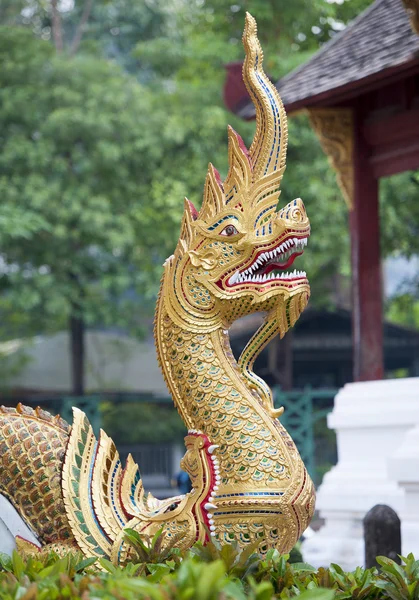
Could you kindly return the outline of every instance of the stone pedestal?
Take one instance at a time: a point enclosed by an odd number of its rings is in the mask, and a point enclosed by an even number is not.
[[[388,473],[390,478],[398,482],[400,488],[404,490],[405,498],[405,502],[404,507],[400,515],[402,522],[401,530],[402,534],[402,554],[405,556],[412,552],[417,558],[419,555],[419,424],[407,432],[401,445],[394,454],[388,461]],[[419,393],[417,400],[419,404]]]
[[[367,511],[376,504],[387,504],[400,514],[404,506],[404,491],[388,476],[387,461],[401,444],[407,431],[419,422],[419,378],[350,383],[346,385],[336,396],[333,410],[328,419],[328,426],[337,432],[338,464],[327,473],[319,489],[316,506],[325,523],[319,532],[303,543],[303,559],[317,567],[327,566],[334,561],[345,569],[350,570],[364,563],[364,549],[362,520]]]

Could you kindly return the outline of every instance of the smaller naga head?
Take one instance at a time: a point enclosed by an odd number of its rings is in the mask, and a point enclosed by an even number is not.
[[[193,327],[193,322],[199,322],[201,329],[205,321],[210,329],[220,325],[228,327],[235,319],[252,312],[274,309],[281,313],[287,328],[294,323],[308,302],[309,287],[305,272],[293,268],[294,260],[303,253],[311,230],[302,199],[294,200],[282,209],[277,210],[281,181],[285,168],[287,141],[287,121],[282,102],[276,89],[265,75],[262,66],[263,54],[258,40],[255,20],[247,13],[243,38],[246,54],[243,70],[243,77],[256,109],[256,133],[249,151],[239,135],[230,126],[228,131],[229,147],[229,171],[223,183],[217,171],[210,163],[207,174],[201,211],[197,211],[191,202],[186,199],[180,238],[174,254],[165,266],[171,307],[180,319]],[[291,302],[293,318],[288,318]]]

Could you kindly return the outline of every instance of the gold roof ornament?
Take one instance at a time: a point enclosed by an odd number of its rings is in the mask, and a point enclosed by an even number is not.
[[[327,108],[325,109],[312,109],[308,111],[310,123],[316,134],[324,151],[328,157],[329,162],[336,172],[338,184],[347,206],[349,210],[353,210],[354,200],[354,169],[353,162],[354,132],[353,113],[351,108]]]
[[[410,17],[411,23],[412,28],[415,33],[419,34],[419,0],[402,0],[404,6]]]
[[[255,19],[247,13],[243,39],[246,55],[242,75],[256,108],[256,134],[248,151],[241,137],[229,127],[229,170],[224,183],[211,163],[208,169],[200,212],[186,199],[179,240],[173,255],[165,262],[155,319],[155,339],[160,365],[175,404],[188,430],[185,455],[180,466],[190,475],[193,488],[190,493],[161,501],[144,492],[139,469],[130,456],[123,467],[114,443],[102,430],[97,441],[86,415],[75,407],[71,430],[61,419],[20,406],[15,409],[0,409],[0,492],[8,498],[38,537],[40,551],[51,547],[60,552],[77,548],[87,556],[109,557],[116,565],[129,561],[132,550],[124,535],[127,527],[147,538],[162,530],[162,547],[177,546],[185,550],[197,541],[206,542],[211,536],[224,545],[235,541],[242,547],[257,547],[262,555],[272,548],[288,553],[306,528],[314,512],[314,489],[297,449],[278,418],[283,410],[274,408],[270,387],[252,371],[256,357],[275,335],[284,336],[305,308],[309,298],[309,286],[305,272],[289,270],[296,257],[302,254],[311,230],[302,200],[297,199],[277,211],[281,180],[285,169],[287,141],[287,119],[279,94],[264,73]],[[236,363],[230,348],[228,329],[237,318],[260,310],[268,315]],[[32,545],[19,542],[26,553]]]

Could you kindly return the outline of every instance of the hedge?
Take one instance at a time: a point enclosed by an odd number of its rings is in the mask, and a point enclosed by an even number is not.
[[[269,551],[264,559],[250,550],[240,551],[234,546],[221,547],[211,543],[204,547],[198,543],[183,557],[175,547],[169,550],[163,560],[153,548],[146,544],[146,551],[140,547],[135,561],[123,567],[117,567],[105,559],[84,558],[81,554],[73,553],[61,558],[54,553],[41,554],[35,558],[21,555],[15,551],[12,556],[0,553],[0,598],[7,600],[52,600],[56,599],[93,600],[136,600],[140,599],[161,600],[268,600],[300,596],[299,600],[366,599],[389,598],[393,600],[419,600],[419,562],[411,555],[403,559],[402,567],[386,557],[377,557],[380,570],[358,568],[351,572],[344,572],[338,565],[317,569],[303,562],[290,564],[288,555],[281,556],[276,550]]]

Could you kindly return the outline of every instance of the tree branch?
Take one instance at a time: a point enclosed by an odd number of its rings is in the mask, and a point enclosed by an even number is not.
[[[93,5],[94,0],[85,0],[84,5],[83,11],[78,25],[73,38],[70,48],[70,55],[74,55],[78,49],[84,32],[85,26],[90,16]]]
[[[57,7],[58,0],[51,0],[51,9],[52,17],[51,21],[53,38],[55,47],[58,53],[62,52],[63,48],[63,40],[62,29],[61,16]]]

